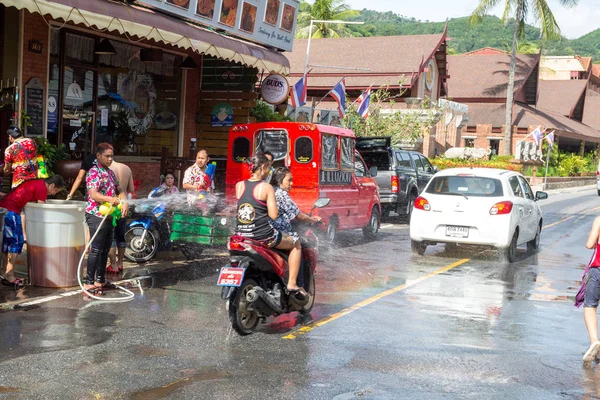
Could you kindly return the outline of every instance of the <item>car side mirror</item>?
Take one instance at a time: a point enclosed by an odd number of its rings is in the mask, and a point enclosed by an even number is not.
[[[435,173],[439,172],[439,168],[437,166],[433,166],[433,172]]]
[[[548,198],[548,194],[546,192],[538,191],[536,193],[536,200],[544,200]]]
[[[376,177],[378,172],[377,167],[373,166],[371,168],[370,166],[369,172],[371,177]]]

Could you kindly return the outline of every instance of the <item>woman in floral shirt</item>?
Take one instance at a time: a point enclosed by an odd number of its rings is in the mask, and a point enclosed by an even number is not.
[[[113,160],[114,150],[110,144],[102,143],[97,146],[96,159],[93,166],[86,175],[87,199],[87,205],[85,210],[86,221],[90,230],[90,235],[93,239],[87,265],[87,273],[84,288],[92,294],[103,294],[104,287],[109,285],[106,279],[106,267],[113,236],[113,225],[109,218],[101,225],[104,217],[99,210],[101,204],[107,202],[114,206],[118,206],[127,194],[119,187],[119,183],[114,173],[109,167]],[[123,219],[128,215],[128,203],[123,203],[121,211]]]

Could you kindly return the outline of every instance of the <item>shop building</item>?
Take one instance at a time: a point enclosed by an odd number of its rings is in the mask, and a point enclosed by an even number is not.
[[[561,65],[567,60],[575,60],[577,66],[573,80],[569,79],[571,73],[563,74],[566,80],[540,80],[541,53],[534,55],[517,55],[512,119],[512,154],[517,154],[517,144],[523,141],[537,127],[546,132],[554,131],[560,150],[582,153],[596,148],[600,142],[600,132],[592,115],[594,103],[599,96],[595,89],[596,77],[584,71],[591,71],[591,63],[586,70],[583,66],[589,64],[585,59],[582,64],[578,58],[559,58]],[[468,105],[470,120],[462,133],[462,147],[490,148],[494,154],[504,155],[505,125],[505,116],[510,55],[500,51],[496,53],[486,50],[448,57],[448,68],[452,78],[449,82],[448,93],[456,101]]]
[[[233,1],[229,0],[143,0],[120,2],[105,0],[0,0],[0,75],[3,81],[0,96],[0,130],[12,123],[23,125],[23,117],[28,117],[32,125],[27,128],[26,136],[45,136],[51,144],[64,144],[70,156],[77,160],[92,152],[98,141],[110,141],[115,147],[116,159],[131,166],[142,195],[158,184],[161,171],[160,157],[165,151],[167,156],[187,158],[193,149],[206,148],[212,158],[225,163],[228,130],[231,124],[253,122],[249,112],[257,100],[256,81],[261,73],[289,73],[289,62],[282,52],[291,49],[298,5],[298,0]],[[6,147],[6,135],[0,135],[0,147]]]

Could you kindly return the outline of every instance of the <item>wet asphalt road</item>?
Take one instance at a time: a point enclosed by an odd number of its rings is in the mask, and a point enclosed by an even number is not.
[[[583,247],[593,218],[600,213],[600,201],[594,189],[570,194],[556,194],[543,203],[544,221],[540,253],[531,255],[522,247],[518,263],[509,264],[499,261],[494,253],[463,250],[448,253],[443,246],[430,247],[424,256],[411,255],[407,225],[385,222],[377,242],[364,242],[359,231],[344,234],[345,244],[322,255],[317,277],[317,297],[311,320],[302,320],[295,314],[268,320],[255,335],[240,337],[229,330],[225,308],[215,283],[219,259],[208,265],[197,263],[160,271],[147,280],[145,292],[131,303],[105,304],[83,301],[79,295],[23,309],[0,313],[0,399],[113,399],[264,399],[423,399],[454,398],[531,399],[600,398],[600,365],[585,369],[580,360],[588,344],[581,310],[572,307],[579,280],[591,253]]]

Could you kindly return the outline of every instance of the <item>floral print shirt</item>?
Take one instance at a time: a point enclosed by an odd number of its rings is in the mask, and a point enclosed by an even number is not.
[[[200,185],[204,183],[204,177],[206,174],[204,170],[194,163],[193,165],[188,168],[185,172],[182,184]],[[187,190],[187,200],[189,205],[193,205],[198,198],[199,192],[194,190]],[[214,182],[211,182],[210,189],[214,189]]]
[[[87,199],[87,204],[85,212],[94,216],[103,217],[99,212],[99,208],[101,204],[92,199],[90,195],[90,190],[93,189],[100,193],[100,194],[112,197],[116,197],[119,184],[118,180],[114,172],[108,168],[104,168],[95,161],[93,167],[87,172],[86,177]]]
[[[4,163],[12,163],[12,187],[13,189],[28,180],[37,179],[37,171],[38,167],[37,160],[37,149],[33,139],[27,138],[19,138],[5,150]]]
[[[279,214],[277,219],[271,222],[272,226],[279,231],[285,233],[292,234],[292,230],[291,221],[297,217],[300,211],[296,204],[291,198],[288,192],[278,187],[275,191],[275,196]]]

